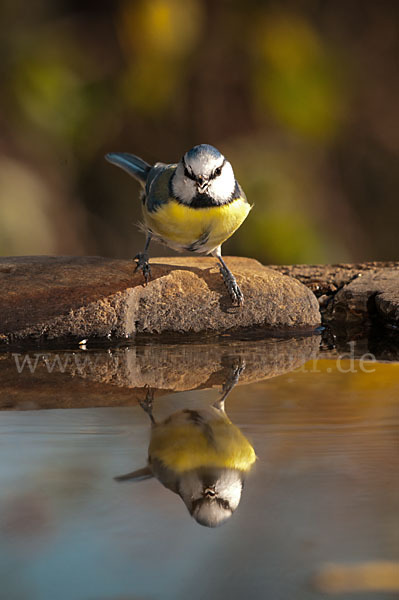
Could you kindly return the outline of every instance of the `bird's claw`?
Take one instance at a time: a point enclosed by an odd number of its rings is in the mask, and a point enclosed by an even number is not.
[[[231,366],[230,371],[224,384],[221,391],[221,397],[213,406],[220,410],[224,410],[224,403],[228,395],[238,382],[241,374],[245,368],[245,361],[240,357],[232,362]]]
[[[220,269],[223,279],[228,291],[233,304],[233,305],[238,306],[242,306],[244,302],[244,298],[240,288],[233,274],[227,269],[222,266],[221,265]]]
[[[234,283],[233,281],[230,287],[229,283],[227,286],[233,305],[240,306],[242,306],[244,302],[244,298],[240,288],[235,280]]]
[[[246,364],[245,360],[240,356],[233,362],[232,367],[232,377],[238,380],[244,370],[245,370]]]
[[[245,360],[240,356],[234,360],[231,366],[230,372],[222,388],[221,394],[226,394],[237,384],[242,373],[245,369],[246,365]]]
[[[153,389],[147,385],[145,386],[146,390],[146,395],[144,399],[138,401],[141,407],[147,414],[151,415],[153,407],[154,393]]]
[[[137,261],[135,269],[135,273],[139,270],[141,270],[143,274],[145,280],[145,284],[149,284],[148,283],[151,277],[151,269],[148,260],[148,254],[144,253],[139,253],[135,256],[134,260]]]

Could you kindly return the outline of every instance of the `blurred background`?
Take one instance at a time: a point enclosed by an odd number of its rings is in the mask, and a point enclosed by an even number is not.
[[[145,239],[137,227],[140,217],[139,186],[123,172],[103,161],[108,151],[129,151],[149,161],[176,162],[187,149],[198,143],[212,143],[229,158],[254,210],[234,237],[224,245],[224,253],[253,256],[264,262],[281,263],[398,259],[399,249],[399,109],[399,4],[394,2],[298,0],[274,1],[151,0],[89,1],[79,0],[1,0],[0,13],[0,254],[99,254],[116,257],[133,257],[141,248]],[[152,256],[170,253],[154,244]]]

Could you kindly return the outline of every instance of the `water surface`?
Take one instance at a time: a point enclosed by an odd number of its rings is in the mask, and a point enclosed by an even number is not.
[[[399,364],[337,358],[333,353],[319,357],[317,340],[300,342],[270,341],[264,346],[228,343],[186,348],[166,347],[159,349],[98,351],[103,359],[96,371],[76,372],[76,366],[48,373],[42,360],[34,373],[16,370],[15,357],[2,356],[3,382],[0,419],[0,534],[0,577],[3,597],[9,600],[83,600],[241,598],[305,599],[344,598],[376,599],[396,596],[399,585],[392,570],[399,558],[398,508]],[[202,527],[191,517],[181,498],[155,479],[118,483],[113,477],[145,466],[151,430],[149,418],[137,401],[142,402],[150,388],[154,391],[153,414],[160,421],[181,410],[203,411],[218,399],[221,387],[238,356],[244,357],[245,369],[226,401],[226,413],[255,449],[257,460],[246,480],[239,506],[231,518],[218,528]]]

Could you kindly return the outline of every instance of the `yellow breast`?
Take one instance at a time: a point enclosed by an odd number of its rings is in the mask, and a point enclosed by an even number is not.
[[[246,199],[240,197],[227,204],[202,208],[192,208],[172,199],[158,207],[154,212],[148,212],[144,206],[144,217],[147,227],[159,238],[168,245],[179,250],[185,249],[205,253],[211,252],[230,237],[244,221],[251,208]]]
[[[158,426],[153,430],[149,450],[149,457],[159,459],[164,465],[178,473],[202,467],[212,467],[231,468],[246,472],[250,470],[256,459],[255,451],[249,442],[237,427],[227,420],[220,420],[208,422],[212,430],[212,443],[206,437],[200,427],[189,423],[184,424],[176,423]]]

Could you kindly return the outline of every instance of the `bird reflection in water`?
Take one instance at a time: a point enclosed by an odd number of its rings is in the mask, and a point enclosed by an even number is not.
[[[240,429],[231,422],[226,414],[224,404],[228,395],[237,383],[245,365],[240,361],[232,366],[231,371],[222,389],[222,395],[213,405],[201,410],[186,409],[173,414],[161,422],[155,420],[152,409],[153,394],[149,389],[146,398],[141,404],[151,421],[151,436],[148,454],[148,463],[146,467],[115,478],[118,481],[139,480],[155,477],[167,488],[180,495],[193,518],[202,525],[209,527],[215,527],[227,521],[239,505],[245,477],[252,467],[256,459],[255,451]]]

